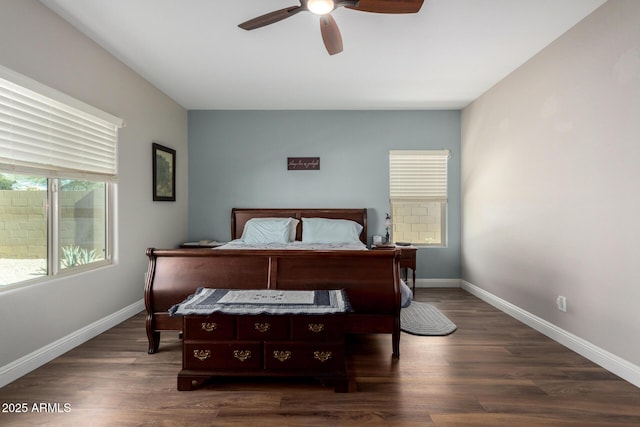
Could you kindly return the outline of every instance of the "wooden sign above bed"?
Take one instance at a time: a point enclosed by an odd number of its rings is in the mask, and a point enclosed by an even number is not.
[[[287,162],[288,170],[320,170],[320,157],[288,157]]]

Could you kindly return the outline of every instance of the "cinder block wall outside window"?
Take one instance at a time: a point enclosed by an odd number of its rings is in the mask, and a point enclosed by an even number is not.
[[[416,244],[442,244],[441,221],[441,203],[437,202],[392,202],[393,241],[399,241],[410,242]]]
[[[42,259],[47,257],[46,204],[46,191],[22,191],[0,190],[0,258]]]
[[[0,190],[0,258],[25,259],[47,259],[46,198],[46,191],[30,191]],[[105,213],[104,192],[98,192],[97,197],[94,191],[62,191],[59,204],[63,207],[60,222],[60,236],[61,246],[69,246],[76,245],[89,249],[95,249],[102,259],[104,255],[105,229],[104,222]]]

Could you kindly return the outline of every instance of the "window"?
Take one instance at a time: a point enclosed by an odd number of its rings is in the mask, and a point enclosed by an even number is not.
[[[111,262],[113,235],[113,193],[117,178],[117,133],[122,124],[121,120],[0,66],[0,290],[11,285],[102,266]]]
[[[447,188],[447,166],[451,151],[447,150],[391,150],[389,154],[390,168],[390,195],[392,226],[392,241],[403,241],[422,246],[446,246]]]

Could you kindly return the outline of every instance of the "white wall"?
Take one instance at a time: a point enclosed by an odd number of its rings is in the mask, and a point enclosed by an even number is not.
[[[633,0],[610,0],[604,5],[466,108],[462,117],[462,196],[463,226],[462,279],[540,318],[629,364],[630,371],[640,373],[640,288],[637,277],[640,258],[640,190],[640,2]],[[558,295],[567,296],[568,310],[564,313],[555,308]]]
[[[42,354],[55,352],[52,346],[65,347],[59,340],[72,342],[88,338],[78,333],[94,323],[123,309],[140,309],[147,263],[145,249],[150,246],[172,247],[186,238],[188,213],[187,150],[187,111],[144,80],[36,0],[1,0],[0,5],[0,64],[125,120],[127,126],[121,130],[119,141],[119,181],[117,193],[116,261],[113,266],[36,285],[0,292],[0,386],[32,360],[42,360]],[[154,140],[177,150],[177,202],[152,202],[151,145]],[[141,341],[140,352],[146,351],[146,344]],[[146,333],[140,330],[141,339]]]

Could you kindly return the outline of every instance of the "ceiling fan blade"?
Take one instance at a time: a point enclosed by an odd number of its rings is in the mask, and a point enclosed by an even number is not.
[[[298,6],[294,6],[271,12],[252,19],[243,23],[239,24],[238,27],[247,30],[251,30],[275,23],[290,17],[296,14],[301,11],[308,10],[302,5]]]
[[[424,0],[360,0],[356,6],[345,5],[347,8],[359,11],[388,14],[404,14],[417,13],[422,7]]]
[[[340,7],[356,7],[359,1],[357,0],[335,0],[334,3],[334,9],[336,9]]]
[[[339,53],[343,51],[343,44],[341,34],[335,20],[330,14],[320,16],[320,24],[322,37],[326,48],[329,54],[332,55]]]

